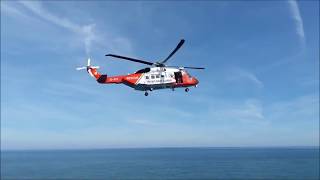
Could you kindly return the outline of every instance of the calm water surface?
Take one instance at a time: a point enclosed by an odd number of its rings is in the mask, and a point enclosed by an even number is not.
[[[1,179],[46,179],[50,178],[61,179],[302,179],[319,179],[319,148],[152,148],[148,149],[118,149],[96,150],[63,150],[41,151],[1,151]]]

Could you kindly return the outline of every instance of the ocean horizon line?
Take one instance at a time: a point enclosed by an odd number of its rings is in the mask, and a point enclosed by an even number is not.
[[[2,149],[1,147],[1,152],[23,151],[86,151],[113,150],[125,150],[152,149],[320,149],[320,146],[300,146],[296,145],[298,146],[169,146],[149,147],[106,147],[78,148],[36,148],[6,149]]]

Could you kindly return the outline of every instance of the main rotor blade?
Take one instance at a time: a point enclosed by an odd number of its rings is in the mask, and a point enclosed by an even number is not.
[[[142,60],[132,58],[128,57],[122,56],[112,54],[108,54],[104,56],[109,56],[113,57],[127,60],[131,61],[145,64],[149,65],[153,65],[154,63]]]
[[[185,41],[186,40],[182,39],[177,46],[166,59],[159,63],[164,64],[170,59],[168,58],[171,58],[176,52],[177,51],[178,51],[184,43]]]
[[[190,69],[204,69],[206,68],[200,67],[185,67],[183,68]]]
[[[206,68],[200,67],[190,67],[176,66],[164,66],[166,67],[170,67],[182,69],[204,69]]]

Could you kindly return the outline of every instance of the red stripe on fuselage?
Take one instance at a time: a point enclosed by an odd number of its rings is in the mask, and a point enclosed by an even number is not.
[[[125,75],[115,76],[107,77],[107,78],[105,82],[106,83],[113,83],[117,84],[122,83],[126,84],[135,85],[142,75],[143,74],[128,74],[130,75]]]
[[[123,79],[124,83],[132,85],[135,85],[141,77],[143,75],[140,73],[138,74],[130,74],[124,77]]]
[[[107,77],[105,84],[106,83],[114,83],[118,84],[123,82],[123,78],[126,76],[113,76],[111,77]]]

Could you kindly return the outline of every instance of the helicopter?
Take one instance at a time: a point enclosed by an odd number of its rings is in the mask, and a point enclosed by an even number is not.
[[[167,58],[161,61],[154,62],[128,57],[112,54],[107,54],[104,56],[145,64],[150,66],[137,71],[133,73],[127,75],[109,76],[106,74],[100,74],[97,70],[100,66],[91,66],[91,62],[90,57],[87,61],[87,66],[76,68],[77,70],[81,70],[86,69],[89,74],[96,79],[97,82],[103,84],[124,84],[136,90],[143,91],[145,92],[144,96],[148,96],[149,92],[155,90],[164,89],[168,88],[169,89],[175,90],[175,88],[185,88],[185,92],[189,92],[189,87],[197,87],[199,82],[196,78],[191,76],[185,69],[194,69],[201,70],[206,68],[200,67],[191,67],[171,66],[164,65],[181,47],[185,43],[185,39],[181,39],[175,49],[171,52]]]

